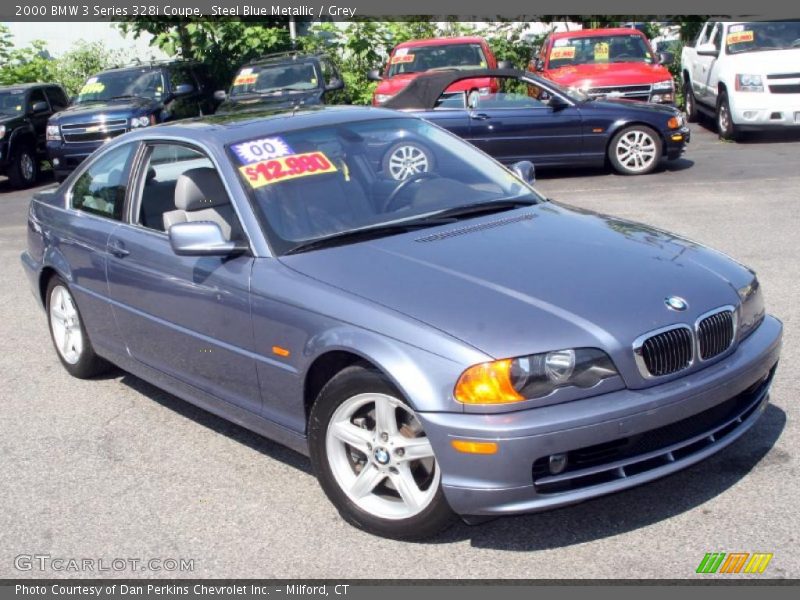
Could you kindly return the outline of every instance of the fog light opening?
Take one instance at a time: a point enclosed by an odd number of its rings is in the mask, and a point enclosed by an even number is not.
[[[770,119],[775,120],[783,120],[783,114],[779,112],[774,112],[770,114]]]
[[[564,471],[567,465],[567,453],[557,453],[559,454],[554,454],[549,457],[549,469],[551,474],[555,475],[559,474]]]

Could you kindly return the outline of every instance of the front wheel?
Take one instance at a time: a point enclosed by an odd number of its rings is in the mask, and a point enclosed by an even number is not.
[[[719,96],[717,106],[717,125],[719,138],[725,140],[736,140],[738,136],[738,131],[733,121],[727,94],[723,91]]]
[[[386,378],[374,370],[359,366],[352,366],[340,372],[321,391],[311,411],[309,427],[309,440],[311,460],[322,488],[345,520],[357,527],[374,534],[395,539],[419,539],[432,536],[451,525],[455,517],[444,497],[441,487],[441,472],[432,447],[416,414]]]
[[[17,152],[12,161],[8,174],[10,180],[13,187],[18,188],[28,188],[35,184],[39,173],[39,167],[38,160],[33,150],[28,147],[23,147]]]
[[[695,97],[692,89],[691,82],[687,80],[684,84],[684,96],[685,110],[688,122],[692,122],[693,123],[698,121],[699,115]]]
[[[662,155],[662,146],[660,136],[651,128],[641,125],[634,125],[625,128],[619,132],[612,138],[608,151],[608,157],[613,167],[620,173],[626,175],[639,175],[648,173],[654,170],[658,164]]]

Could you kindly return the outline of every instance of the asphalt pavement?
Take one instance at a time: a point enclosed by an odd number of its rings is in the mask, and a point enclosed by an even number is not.
[[[478,526],[458,525],[439,538],[425,543],[401,543],[371,536],[344,524],[317,484],[306,458],[205,412],[121,371],[88,382],[71,378],[60,366],[48,335],[45,318],[28,289],[18,258],[26,243],[25,215],[31,191],[15,192],[0,178],[0,481],[0,578],[75,576],[405,578],[696,578],[695,569],[706,552],[769,552],[775,554],[763,577],[800,577],[800,556],[796,549],[800,529],[798,455],[800,444],[796,395],[800,382],[795,366],[800,360],[800,167],[800,136],[753,136],[741,144],[724,143],[703,126],[694,126],[692,142],[685,157],[648,176],[624,177],[600,170],[539,172],[538,189],[558,201],[655,225],[717,248],[758,271],[769,311],[785,321],[784,348],[769,407],[757,425],[734,445],[690,469],[648,485],[553,512],[497,520]],[[117,559],[193,559],[194,571],[133,570],[81,572],[21,570],[18,556],[39,554],[55,558],[104,560],[107,566]]]

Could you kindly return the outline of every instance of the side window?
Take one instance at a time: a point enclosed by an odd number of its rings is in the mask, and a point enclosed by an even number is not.
[[[719,50],[722,46],[722,41],[723,25],[720,23],[718,23],[715,28],[712,41],[715,47]]]
[[[48,102],[42,89],[38,88],[32,91],[29,96],[28,105],[28,109],[30,110],[36,102]]]
[[[329,61],[325,59],[321,59],[320,62],[321,71],[323,80],[322,84],[325,85],[329,84],[331,80],[337,78],[337,74],[332,65]]]
[[[77,180],[72,188],[71,203],[72,208],[121,221],[127,186],[127,179],[131,160],[136,147],[136,143],[130,143],[115,149],[103,155],[90,166]]]
[[[51,107],[54,112],[60,111],[64,109],[68,106],[69,102],[64,91],[60,88],[56,87],[50,87],[46,89],[46,94],[50,102]]]
[[[216,222],[227,239],[241,239],[242,231],[232,205],[219,175],[210,159],[201,151],[184,145],[164,143],[152,145],[143,168],[144,180],[140,188],[140,197],[135,222],[144,227],[157,231],[165,232],[176,223],[196,221],[209,221]]]

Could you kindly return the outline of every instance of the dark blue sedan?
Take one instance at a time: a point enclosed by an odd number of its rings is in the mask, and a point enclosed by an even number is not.
[[[423,73],[383,106],[389,108],[414,111],[420,116],[458,135],[505,164],[529,159],[537,166],[579,167],[611,165],[617,172],[628,175],[640,175],[653,171],[663,158],[674,160],[681,155],[690,139],[690,132],[680,111],[671,106],[611,99],[595,100],[576,89],[568,89],[528,72],[512,70],[478,70]],[[424,145],[407,145],[396,149],[396,162],[414,171],[425,170],[427,152]],[[450,93],[447,89],[459,80],[489,77],[499,80],[501,92],[485,93],[478,90]],[[406,171],[398,169],[398,177],[407,177]]]
[[[309,456],[324,491],[349,523],[381,535],[409,539],[434,535],[459,516],[498,516],[561,506],[638,485],[689,466],[731,444],[757,422],[765,407],[780,352],[782,323],[767,314],[756,274],[722,254],[659,230],[557,205],[541,197],[530,184],[530,162],[509,170],[450,133],[422,119],[395,111],[333,107],[271,115],[250,113],[149,127],[119,136],[90,157],[58,189],[36,195],[29,208],[28,247],[21,258],[35,296],[45,309],[56,353],[68,373],[89,378],[112,363],[176,395]],[[429,170],[396,178],[392,159],[399,144],[425,143]]]

